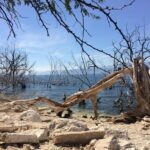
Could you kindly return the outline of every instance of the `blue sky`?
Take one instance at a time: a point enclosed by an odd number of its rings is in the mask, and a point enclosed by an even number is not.
[[[71,35],[70,35],[61,27],[55,21],[51,16],[45,16],[49,24],[50,36],[51,37],[47,37],[45,30],[41,26],[39,22],[32,9],[23,6],[17,9],[24,18],[20,20],[21,25],[23,29],[16,29],[17,37],[15,38],[11,37],[8,41],[7,38],[9,31],[6,25],[0,20],[0,28],[1,26],[0,35],[0,47],[4,47],[7,45],[15,45],[19,48],[25,50],[29,57],[30,63],[36,62],[34,69],[38,72],[49,71],[49,60],[48,62],[49,55],[56,57],[61,60],[65,63],[72,61],[71,55],[74,54],[77,59],[80,55],[80,51],[81,52],[80,48]],[[116,11],[112,14],[113,18],[117,21],[120,27],[124,30],[127,26],[131,30],[136,26],[144,26],[145,24],[147,34],[149,35],[150,29],[150,0],[135,0],[135,3],[131,6],[121,11]],[[105,17],[102,15],[100,20],[95,20],[89,19],[85,20],[86,22],[87,28],[92,36],[93,37],[87,37],[87,40],[98,48],[103,49],[110,53],[112,52],[112,41],[116,42],[121,39],[120,35],[116,32],[112,26],[110,27]],[[111,65],[111,60],[105,56],[97,53],[93,51],[90,51],[91,56],[104,65]],[[109,4],[116,7],[128,2],[130,0],[109,0],[109,2],[105,1]],[[68,21],[72,28],[74,28],[79,35],[81,32],[75,22],[68,19]]]

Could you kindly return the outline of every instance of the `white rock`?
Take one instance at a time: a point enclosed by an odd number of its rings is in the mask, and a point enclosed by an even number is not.
[[[150,123],[150,116],[145,116],[143,119],[144,121]]]
[[[93,139],[99,139],[104,138],[105,132],[106,131],[101,131],[95,130],[97,131],[90,131],[74,132],[67,132],[55,134],[54,138],[53,139],[54,144],[65,144],[69,145],[76,144],[83,144],[81,145],[87,144]]]
[[[26,144],[23,145],[23,150],[35,150],[35,149],[32,145]]]
[[[17,128],[12,125],[6,124],[0,124],[0,132],[12,132],[16,130]]]
[[[11,117],[9,116],[5,113],[0,113],[0,122],[6,122],[11,121]]]
[[[21,113],[20,117],[20,120],[28,121],[37,122],[41,122],[41,120],[40,116],[36,111],[32,110],[26,110],[28,111],[23,111],[25,112]]]
[[[93,146],[94,146],[97,141],[96,139],[92,139],[90,142],[90,145]]]
[[[44,150],[60,150],[60,147],[55,146],[55,145],[50,143],[48,147],[49,148]],[[41,147],[41,149],[42,149],[42,148]],[[65,149],[64,148],[64,150],[65,150]]]
[[[88,129],[91,130],[97,130],[101,127],[96,126],[92,126]]]
[[[112,137],[109,137],[105,139],[101,139],[96,142],[94,146],[95,150],[109,150],[107,149],[112,150],[120,150],[120,145],[119,147],[118,141],[114,136],[110,136]]]
[[[20,130],[36,129],[38,128],[39,129],[47,129],[48,131],[49,127],[49,123],[41,122],[31,122],[27,121],[29,122],[25,121],[16,121],[14,125],[16,127]]]
[[[32,130],[28,130],[23,133],[35,135],[39,141],[44,141],[49,139],[48,132],[48,130],[46,129],[30,129]]]
[[[3,142],[6,143],[39,143],[39,141],[36,135],[29,134],[19,133],[8,133],[4,135],[3,138]]]
[[[119,144],[121,148],[121,150],[125,150],[131,148],[133,148],[133,143],[132,145],[131,141],[125,140],[119,140]]]
[[[6,150],[19,150],[21,149],[13,146],[8,146]]]

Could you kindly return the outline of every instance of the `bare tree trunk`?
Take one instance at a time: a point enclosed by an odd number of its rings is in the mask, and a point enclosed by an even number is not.
[[[150,115],[150,79],[149,68],[144,64],[143,59],[139,58],[135,58],[133,64],[133,74],[132,79],[133,77],[133,82],[135,93],[137,104],[135,109],[124,113],[119,116],[120,117],[115,117],[113,121],[116,123],[119,122],[124,122],[128,123],[135,122],[136,120],[141,118],[145,116],[146,115]]]
[[[143,117],[145,115],[150,115],[150,77],[148,67],[144,64],[142,59],[138,58],[134,60],[133,68],[125,68],[121,70],[115,72],[106,77],[98,82],[87,90],[78,92],[66,98],[65,102],[62,104],[57,102],[53,100],[42,97],[40,97],[36,99],[27,101],[23,101],[23,100],[11,102],[11,106],[13,106],[17,104],[26,104],[30,106],[37,102],[44,102],[54,109],[54,111],[58,113],[59,112],[64,110],[84,100],[86,100],[91,99],[93,106],[95,116],[97,119],[98,114],[97,113],[97,94],[101,92],[102,90],[111,86],[116,82],[121,79],[124,75],[128,74],[133,78],[133,82],[135,90],[137,105],[135,109],[131,111],[126,112],[122,115],[114,119],[114,122],[122,122],[122,121],[126,122],[130,122],[137,121],[135,120],[139,117]]]
[[[142,59],[136,58],[138,59],[134,59],[133,70],[133,80],[135,91],[136,96],[137,104],[136,110],[139,115],[150,115],[150,77],[148,67],[144,64]]]
[[[95,117],[96,119],[98,115],[97,112],[97,94],[101,92],[102,90],[111,86],[116,82],[122,78],[125,74],[131,74],[132,76],[132,69],[126,68],[121,70],[120,70],[113,73],[106,77],[102,80],[101,80],[90,88],[84,91],[82,91],[75,93],[72,95],[66,98],[65,102],[62,104],[57,102],[53,100],[42,97],[37,98],[37,99],[26,101],[20,100],[11,102],[11,106],[19,104],[19,105],[23,104],[27,104],[28,106],[32,105],[37,102],[42,102],[46,103],[51,107],[53,108],[56,113],[57,111],[57,113],[66,109],[84,100],[86,100],[90,99],[92,101]]]

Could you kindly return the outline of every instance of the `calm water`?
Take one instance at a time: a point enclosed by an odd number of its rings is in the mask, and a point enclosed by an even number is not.
[[[43,84],[28,84],[26,89],[23,90],[19,89],[16,90],[15,93],[9,92],[7,92],[7,94],[12,95],[12,94],[17,96],[20,98],[26,99],[38,97],[45,97],[50,98],[58,102],[63,103],[64,92],[67,96],[68,96],[78,91],[81,84],[78,82],[76,81],[71,83],[63,85],[51,85],[51,87],[47,87],[47,85]],[[100,100],[98,103],[98,110],[102,113],[112,114],[116,114],[120,113],[119,109],[115,107],[114,108],[114,103],[119,95],[120,95],[120,86],[119,88],[117,84],[116,85],[115,87],[111,89],[107,89],[103,91],[99,94]],[[90,100],[86,100],[86,105],[81,105],[80,108],[78,104],[72,107],[78,111],[83,111],[81,112],[87,111],[91,112],[92,110],[92,105]],[[124,109],[125,110],[127,109],[126,105],[128,104],[128,99],[130,98],[125,95],[129,93],[129,92],[127,89],[122,87],[123,89],[123,93],[124,93],[122,97],[124,105],[125,106]],[[42,81],[46,80],[47,77],[45,76],[38,76],[37,78],[38,80],[42,79]],[[98,81],[101,77],[99,76],[98,75],[96,81]]]

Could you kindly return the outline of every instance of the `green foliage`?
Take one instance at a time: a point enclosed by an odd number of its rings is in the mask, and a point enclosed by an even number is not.
[[[79,8],[79,5],[78,1],[75,1],[74,7],[75,9]]]
[[[65,7],[67,11],[71,14],[71,5],[70,7],[71,3],[71,0],[65,0]]]
[[[87,9],[83,8],[82,11],[83,12],[85,16],[89,16],[89,13]]]

